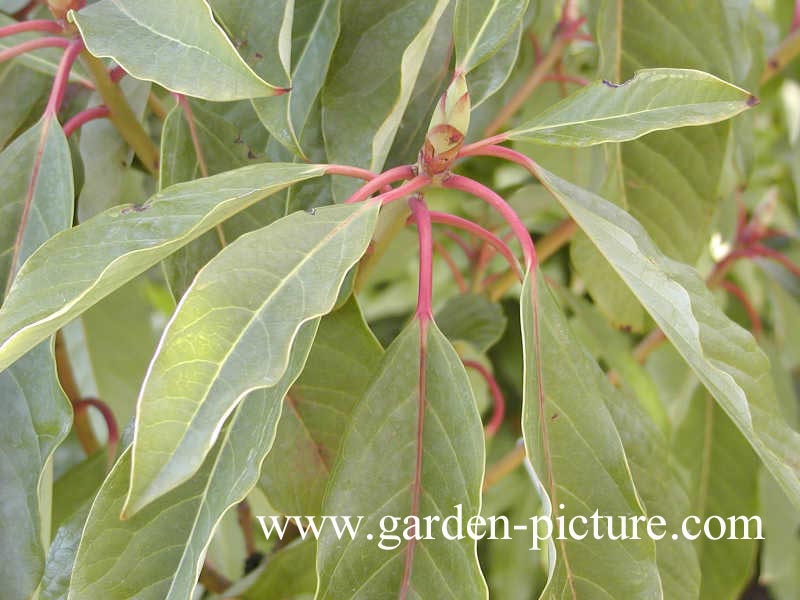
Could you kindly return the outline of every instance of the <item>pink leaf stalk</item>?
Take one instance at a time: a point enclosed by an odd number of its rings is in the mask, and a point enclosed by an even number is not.
[[[409,196],[413,193],[427,186],[431,183],[431,178],[427,176],[419,175],[401,185],[371,199],[370,202],[378,202],[382,204],[387,204],[395,200]],[[374,180],[367,185],[376,181]]]
[[[433,244],[435,252],[440,255],[447,265],[455,281],[460,293],[465,293],[469,290],[467,284],[453,258],[444,246],[438,241],[434,240]]]
[[[2,38],[25,32],[40,32],[56,34],[63,32],[63,26],[56,21],[43,19],[23,21],[10,24],[0,28],[0,38]]]
[[[86,109],[76,114],[72,117],[64,124],[63,129],[65,136],[69,137],[78,129],[85,124],[90,121],[109,117],[110,113],[109,109],[104,104]]]
[[[68,82],[70,71],[79,54],[84,48],[83,42],[79,37],[69,42],[60,62],[53,82],[50,97],[45,110],[45,114],[56,115],[62,104],[65,89]]]
[[[465,366],[478,372],[486,382],[493,399],[493,410],[491,418],[485,427],[485,431],[486,437],[494,437],[503,421],[505,413],[505,402],[503,394],[495,378],[484,365],[479,362],[471,360],[462,360]]]
[[[727,292],[739,300],[745,310],[752,325],[754,337],[760,338],[763,333],[763,325],[757,310],[756,310],[743,290],[730,281],[724,280],[720,282],[720,286]]]
[[[423,200],[418,195],[409,199],[409,204],[419,233],[419,276],[418,301],[416,315],[421,321],[432,319],[432,275],[433,253],[432,231],[430,214]]]
[[[377,191],[387,185],[400,180],[409,180],[413,178],[417,175],[415,168],[410,165],[404,165],[388,170],[369,181],[346,200],[345,203],[353,203],[365,200]],[[341,167],[337,167],[338,173],[331,171],[330,166],[327,171],[330,174],[349,174],[341,172],[345,168]],[[356,169],[353,167],[346,167],[346,169]]]
[[[460,247],[462,251],[469,260],[474,260],[477,250],[469,246],[469,245],[460,235],[455,232],[447,229],[444,233],[445,236],[449,238]]]
[[[483,200],[498,212],[508,223],[522,247],[526,265],[526,270],[531,271],[537,264],[535,247],[528,231],[515,212],[508,203],[492,190],[469,178],[457,175],[452,175],[443,182],[444,187],[463,191]]]
[[[181,94],[173,94],[181,108],[183,112],[189,128],[190,135],[202,177],[208,177],[209,173],[202,149],[199,139],[196,126],[191,107],[186,97]]]
[[[794,263],[785,255],[770,247],[759,244],[755,244],[751,250],[752,254],[770,259],[777,262],[783,266],[788,270],[796,277],[800,278],[800,267]]]
[[[96,398],[83,398],[72,405],[75,413],[86,410],[91,406],[98,410],[102,415],[106,425],[107,431],[107,446],[109,458],[109,464],[113,464],[119,439],[119,431],[115,416],[107,404]]]
[[[67,39],[62,37],[42,37],[23,42],[17,45],[6,49],[0,52],[0,62],[3,62],[25,53],[42,48],[56,47],[67,48],[71,42]]]

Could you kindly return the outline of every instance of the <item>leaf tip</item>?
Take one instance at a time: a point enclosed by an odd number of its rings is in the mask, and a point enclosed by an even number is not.
[[[754,107],[760,104],[760,99],[756,96],[752,94],[751,93],[745,102],[748,107]]]

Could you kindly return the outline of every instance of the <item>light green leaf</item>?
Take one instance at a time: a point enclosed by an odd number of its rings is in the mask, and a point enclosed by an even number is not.
[[[6,94],[0,97],[0,148],[4,147],[24,126],[36,113],[37,108],[41,108],[46,99],[46,95],[50,88],[52,79],[23,65],[12,62],[0,65],[0,84],[4,89],[15,90],[16,94]],[[2,19],[0,19],[0,26],[4,25]]]
[[[365,252],[373,233],[379,204],[369,203],[324,207],[311,214],[300,210],[264,228],[241,237],[222,251],[199,273],[179,304],[162,337],[142,387],[138,403],[130,491],[125,510],[129,516],[187,479],[198,469],[216,439],[223,421],[245,394],[253,390],[274,385],[286,369],[291,344],[300,325],[331,310],[347,272]]]
[[[748,520],[758,512],[758,459],[743,436],[710,395],[701,388],[691,401],[687,415],[676,431],[673,440],[673,451],[684,477],[684,487],[690,492],[691,506],[689,514],[700,519],[701,523],[690,519],[686,527],[694,534],[702,530],[703,524],[708,519],[707,525],[712,536],[720,533],[718,517],[725,520],[725,527],[730,525],[729,518],[738,517]],[[703,534],[694,543],[700,563],[702,578],[699,598],[713,600],[720,598],[739,598],[755,570],[759,531],[755,522],[738,519],[734,535],[744,539],[707,539]]]
[[[455,513],[457,504],[462,506],[464,520],[480,513],[480,496],[484,459],[483,433],[466,374],[457,354],[432,322],[424,332],[416,319],[395,340],[385,353],[379,372],[355,409],[327,490],[323,515],[364,515],[357,538],[337,537],[331,528],[324,529],[318,543],[317,568],[319,578],[318,599],[397,597],[480,599],[489,597],[477,561],[475,542],[468,538],[450,541],[435,533],[443,518]],[[399,521],[407,515],[414,515],[422,521],[416,532],[425,534],[425,516],[438,517],[433,523],[433,539],[421,539],[410,543],[399,538],[394,548],[390,537],[381,539],[379,523],[384,516],[399,517],[395,534],[399,534],[410,524]],[[424,399],[420,399],[419,373],[424,374]],[[367,531],[375,536],[369,541]]]
[[[296,182],[322,175],[324,168],[319,166],[272,163],[246,167],[212,177],[174,186],[159,192],[143,205],[131,205],[113,208],[72,229],[63,232],[48,240],[22,269],[0,310],[0,371],[26,351],[107,295],[221,221],[262,199]]]
[[[614,392],[602,371],[582,346],[574,339],[565,318],[541,275],[535,291],[530,274],[523,284],[520,308],[523,334],[524,374],[523,431],[527,452],[543,496],[545,511],[554,520],[562,516],[568,521],[576,515],[588,516],[596,510],[603,515],[625,517],[644,515],[634,484],[622,441],[607,406]],[[612,540],[604,532],[601,540],[590,534],[583,539],[548,540],[551,570],[542,598],[576,598],[601,596],[611,598],[662,598],[662,586],[657,568],[654,542],[645,536],[639,540]],[[533,317],[538,313],[538,330]],[[539,397],[539,388],[543,394],[543,406]]]
[[[70,17],[76,24],[89,52],[97,57],[110,57],[134,77],[155,82],[172,91],[192,96],[221,101],[276,95],[279,91],[271,84],[261,79],[239,56],[234,46],[214,19],[211,9],[205,0],[174,0],[168,3],[157,0],[139,0],[132,2],[121,0],[102,0],[75,12],[70,12]],[[268,56],[266,60],[275,60],[274,56]]]
[[[436,322],[443,334],[452,341],[459,340],[469,342],[478,352],[485,352],[501,338],[506,327],[507,320],[500,305],[491,301],[483,295],[471,294],[459,294],[449,298],[436,315]]]
[[[629,141],[655,131],[714,123],[735,116],[758,102],[749,92],[702,71],[686,69],[662,69],[639,70],[631,80],[619,84],[606,81],[596,82],[573,94],[532,120],[508,132],[509,139],[576,147],[582,147],[611,142]]]
[[[253,392],[239,405],[200,469],[194,476],[124,522],[118,519],[127,494],[132,453],[129,448],[120,458],[95,499],[80,544],[70,585],[69,600],[95,600],[99,598],[136,598],[140,600],[184,600],[191,597],[210,538],[220,519],[229,508],[243,499],[256,482],[262,461],[271,447],[280,413],[283,396],[302,368],[313,340],[318,323],[316,319],[301,326],[292,349],[289,365],[279,381],[271,388]]]
[[[763,516],[765,540],[763,546],[761,558],[760,581],[769,588],[775,600],[792,600],[800,586],[800,539],[796,533],[800,528],[800,513],[786,497],[781,489],[767,471],[762,469],[759,480],[759,495],[760,511]]]
[[[237,593],[237,597],[243,600],[312,600],[317,586],[317,580],[315,567],[316,545],[313,539],[298,540],[270,555],[266,564],[252,584],[242,591]]]
[[[695,270],[668,258],[658,249],[639,223],[630,215],[602,198],[567,182],[537,166],[538,177],[570,214],[639,299],[669,339],[747,439],[792,500],[800,507],[800,435],[786,424],[777,404],[768,359],[749,333],[731,321],[716,305],[713,297]]]
[[[454,30],[457,70],[467,74],[494,55],[515,31],[527,8],[528,0],[458,0],[455,13]]]
[[[603,0],[599,7],[596,33],[600,55],[600,76],[615,82],[627,80],[639,69],[657,67],[680,68],[701,70],[751,90],[757,85],[758,71],[765,62],[760,56],[759,22],[752,13],[754,8],[749,0],[733,0],[722,3],[712,0],[698,0],[688,4],[683,0]],[[722,196],[718,187],[730,137],[730,123],[722,123],[713,126],[684,128],[654,133],[623,145],[608,154],[608,171],[615,184],[603,194],[615,203],[626,208],[648,231],[660,248],[670,257],[692,264],[696,262],[711,235],[713,215]],[[659,31],[658,42],[645,32]]]
[[[504,43],[493,55],[467,75],[467,83],[470,95],[471,107],[474,117],[474,112],[479,106],[502,88],[511,75],[519,54],[523,27],[520,23]],[[473,132],[481,129],[473,127]]]
[[[260,484],[271,505],[284,514],[309,515],[320,514],[325,487],[353,409],[370,382],[383,354],[383,350],[366,324],[356,300],[352,298],[340,308],[322,319],[312,350],[302,374],[285,398],[285,409],[282,414],[273,448],[264,464]]]
[[[411,97],[419,72],[438,22],[448,4],[448,0],[378,0],[367,3],[349,0],[342,5],[342,29],[322,96],[325,144],[330,162],[359,166],[376,171],[381,171]],[[335,198],[342,201],[354,188],[352,181],[334,183]]]
[[[91,502],[87,500],[81,508],[71,514],[69,519],[58,528],[49,549],[44,573],[42,577],[39,600],[66,600],[70,581],[78,548],[89,511]],[[101,457],[105,458],[104,453],[97,453]]]
[[[0,435],[0,529],[4,533],[0,538],[0,553],[4,558],[0,565],[0,571],[5,593],[10,598],[28,598],[37,587],[44,568],[45,554],[49,541],[49,515],[40,515],[39,489],[42,481],[44,467],[55,449],[67,435],[72,421],[72,410],[58,383],[51,339],[41,343],[8,368],[0,372],[0,401],[4,415]]]
[[[105,478],[109,464],[108,454],[104,451],[98,451],[72,467],[55,481],[52,492],[53,499],[52,516],[52,529],[56,531],[91,501]]]

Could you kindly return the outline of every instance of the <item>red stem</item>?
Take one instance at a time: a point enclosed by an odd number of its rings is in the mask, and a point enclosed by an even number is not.
[[[110,462],[113,462],[119,440],[119,431],[117,423],[112,411],[107,404],[96,398],[89,397],[84,398],[73,404],[73,408],[76,413],[80,411],[85,410],[90,406],[98,410],[104,418],[108,433],[107,446]]]
[[[56,115],[60,109],[71,69],[80,52],[85,48],[83,41],[79,38],[75,38],[69,42],[58,66],[52,86],[49,100],[45,110],[45,114]]]
[[[778,262],[797,277],[800,278],[800,267],[792,262],[788,257],[774,249],[760,244],[756,244],[752,246],[752,252],[756,255],[768,258]]]
[[[508,223],[522,247],[528,272],[537,265],[535,247],[528,231],[515,212],[508,203],[492,190],[469,178],[457,175],[452,175],[443,182],[444,187],[451,189],[457,189],[468,193],[483,200],[498,212]]]
[[[118,65],[109,70],[109,77],[113,83],[118,83],[123,77],[127,75],[127,73],[123,67]]]
[[[76,114],[67,121],[63,127],[64,134],[68,137],[84,124],[93,120],[109,117],[110,113],[109,109],[105,105],[101,105],[86,109]]]
[[[499,144],[507,141],[507,133],[500,133],[483,139],[468,145],[463,146],[459,152],[457,157],[471,156],[480,154],[479,150],[487,146]]]
[[[60,47],[65,48],[69,46],[70,42],[68,39],[61,37],[41,37],[35,39],[29,40],[1,51],[0,52],[0,62],[4,62],[24,53],[43,48],[54,47]]]
[[[479,225],[473,222],[453,214],[430,211],[430,217],[432,222],[448,225],[464,230],[483,240],[496,250],[506,259],[510,266],[517,274],[521,279],[521,274],[518,267],[516,259],[507,244],[501,240],[498,236]]]
[[[430,214],[423,200],[418,196],[414,196],[409,199],[409,204],[417,226],[419,239],[419,272],[418,301],[416,313],[417,318],[423,321],[432,320],[432,272],[433,252],[432,231]]]
[[[445,262],[450,270],[461,294],[466,293],[468,289],[467,285],[459,269],[451,255],[443,245],[434,239],[433,246],[435,251],[438,252]]]
[[[379,175],[369,170],[351,166],[330,164],[332,165],[326,165],[326,174],[333,175],[339,175],[370,181],[374,180]],[[383,192],[387,192],[391,190],[391,186],[387,184],[380,190]]]
[[[64,32],[61,24],[52,20],[38,19],[34,20],[22,21],[4,26],[0,28],[0,38],[1,38],[25,32],[41,32],[57,34]]]
[[[746,295],[741,289],[733,283],[727,280],[722,280],[719,285],[725,290],[738,299],[744,308],[752,325],[754,336],[758,338],[763,334],[763,326],[759,314]]]
[[[795,5],[793,17],[790,28],[790,32],[800,28],[800,0],[795,0]]]
[[[476,250],[470,246],[462,237],[455,232],[447,229],[444,233],[445,236],[449,238],[455,243],[459,246],[465,255],[470,261],[474,259],[476,254]]]
[[[479,362],[471,360],[462,360],[465,366],[478,372],[486,382],[493,398],[493,410],[492,415],[485,427],[486,437],[492,437],[495,435],[503,421],[505,413],[505,403],[503,394],[496,380],[486,367]]]
[[[386,204],[395,200],[408,196],[430,184],[431,178],[427,176],[419,175],[400,186],[375,197],[371,201]],[[374,182],[370,182],[366,185],[369,185]],[[346,201],[351,202],[352,198]]]
[[[411,179],[417,175],[416,170],[412,165],[405,165],[390,169],[370,180],[345,201],[345,203],[352,203],[365,200],[375,192],[387,185],[395,181]],[[335,170],[331,170],[333,166],[329,166],[325,172],[329,174],[341,174],[357,176],[353,174],[362,170],[351,167],[335,166]],[[341,172],[346,169],[352,172],[348,173]]]

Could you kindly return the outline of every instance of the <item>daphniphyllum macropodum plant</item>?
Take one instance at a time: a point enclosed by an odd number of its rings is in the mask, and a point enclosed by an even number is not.
[[[749,598],[761,586],[778,600],[800,594],[800,442],[796,388],[800,354],[800,246],[797,242],[800,172],[800,3],[707,0],[301,0],[0,0],[0,402],[0,599],[89,600],[221,598],[692,599]],[[510,524],[507,534],[474,533],[481,518]],[[661,519],[661,535],[643,534],[652,519]],[[334,519],[346,516],[359,528],[346,531]]]

